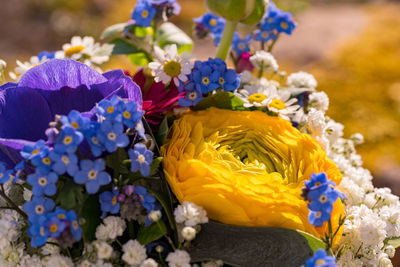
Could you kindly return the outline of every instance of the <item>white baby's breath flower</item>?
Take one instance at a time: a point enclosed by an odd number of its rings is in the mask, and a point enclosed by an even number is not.
[[[158,264],[154,259],[148,258],[149,259],[144,260],[139,267],[157,267],[158,265]]]
[[[40,59],[36,56],[32,56],[29,62],[26,62],[22,63],[21,61],[17,60],[16,62],[18,66],[14,70],[14,72],[10,72],[9,75],[12,79],[18,81],[22,76],[24,74],[29,70],[34,67],[38,65],[47,61],[49,60],[45,57],[44,57]]]
[[[211,261],[204,263],[202,263],[201,267],[220,267],[224,265],[223,261],[219,260],[215,261]]]
[[[363,266],[363,262],[359,259],[358,258],[354,258],[354,254],[352,251],[348,250],[341,256],[337,262],[337,265],[343,267],[361,267]]]
[[[208,221],[207,214],[205,210],[201,207],[191,202],[184,201],[182,205],[178,205],[174,212],[176,222],[179,223],[183,223],[187,226],[194,226],[198,224],[207,223]]]
[[[302,88],[310,90],[314,90],[317,86],[317,82],[314,77],[314,76],[308,73],[300,71],[301,72],[294,73],[290,75],[287,79],[287,86],[290,87],[298,88]]]
[[[99,240],[107,241],[108,240],[114,240],[117,236],[121,236],[123,233],[126,227],[126,222],[122,218],[114,216],[109,216],[103,220],[103,224],[101,224],[97,227],[96,232],[96,238]]]
[[[359,133],[356,133],[354,134],[349,138],[353,141],[354,145],[359,145],[363,143],[364,143],[364,139],[363,135]]]
[[[263,51],[256,51],[256,53],[252,56],[250,58],[251,63],[258,69],[263,69],[268,72],[268,71],[277,72],[278,70],[278,66],[277,62],[273,56],[272,55],[272,54],[262,50]]]
[[[129,240],[128,242],[124,244],[122,249],[124,253],[122,257],[123,260],[127,263],[131,265],[140,265],[147,257],[146,252],[146,248],[140,244],[137,240]]]
[[[196,231],[193,227],[189,226],[185,226],[182,230],[181,233],[182,237],[186,240],[188,241],[192,241],[196,236]]]
[[[160,220],[162,216],[162,214],[160,210],[152,210],[149,215],[149,219],[153,222],[156,222]]]
[[[238,91],[238,92],[234,94],[239,97],[244,103],[244,107],[266,107],[270,103],[272,99],[278,97],[276,87],[271,85],[271,86],[266,87],[261,85],[244,85],[244,88],[239,90]]]
[[[33,267],[43,267],[42,262],[39,256],[37,255],[31,255],[27,254],[22,257],[17,266],[18,267],[28,267],[26,266]]]
[[[244,71],[243,71],[241,76],[240,79],[241,84],[253,84],[257,83],[258,79],[252,74],[252,72],[246,70]]]
[[[339,138],[343,136],[343,132],[344,126],[340,123],[338,123],[332,120],[329,120],[326,125],[325,130],[325,135],[330,142],[331,144],[336,142]]]
[[[60,250],[60,248],[59,246],[48,243],[45,244],[45,245],[41,247],[41,253],[44,255],[48,255],[59,254]],[[58,243],[58,241],[53,238],[49,238],[48,241],[51,242]]]
[[[188,76],[191,72],[193,65],[190,61],[190,56],[184,52],[180,55],[178,55],[177,46],[174,44],[166,46],[164,51],[160,47],[155,47],[155,52],[158,62],[153,62],[149,63],[149,67],[152,71],[152,74],[155,78],[155,82],[162,82],[166,85],[172,78],[177,87],[181,82],[185,82],[188,80]]]
[[[71,259],[67,257],[63,256],[59,254],[54,254],[49,257],[46,262],[45,267],[55,267],[53,266],[62,267],[73,267],[74,265]]]
[[[290,117],[297,112],[300,108],[301,107],[295,103],[297,103],[297,99],[295,98],[291,98],[291,95],[289,91],[279,91],[279,94],[276,98],[272,98],[268,104],[268,109],[272,112],[276,113],[280,117],[286,120],[290,121]]]
[[[190,267],[190,256],[186,251],[182,250],[176,250],[173,252],[169,253],[166,259],[167,262],[169,267]]]
[[[97,250],[97,255],[99,259],[109,259],[111,256],[113,252],[113,248],[107,243],[103,241],[104,242],[100,241],[96,243],[95,242],[95,246]]]
[[[324,92],[315,92],[309,95],[309,106],[318,110],[324,111],[324,112],[328,110],[329,104],[329,99],[326,93]]]
[[[308,126],[312,134],[313,139],[317,141],[325,150],[328,150],[329,142],[329,141],[324,135],[324,131],[326,127],[324,112],[312,108],[308,114],[307,123],[308,121]]]
[[[98,259],[95,264],[94,264],[90,267],[112,267],[114,266],[110,263],[107,263],[102,260],[103,259]]]

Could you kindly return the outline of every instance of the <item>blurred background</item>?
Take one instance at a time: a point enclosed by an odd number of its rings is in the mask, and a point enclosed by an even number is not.
[[[298,26],[292,36],[285,36],[280,39],[273,52],[280,65],[280,69],[290,72],[301,70],[313,73],[319,83],[318,89],[324,91],[329,95],[331,103],[328,115],[345,126],[345,138],[356,132],[363,133],[366,142],[357,149],[362,155],[365,167],[371,170],[378,186],[390,186],[395,194],[400,195],[400,15],[400,2],[393,1],[329,0],[276,0],[276,4],[282,9],[294,13]],[[43,50],[58,50],[75,35],[90,35],[97,38],[107,26],[129,20],[135,1],[127,0],[0,0],[0,58],[7,60],[10,72],[15,66],[15,60],[28,61],[31,55],[36,55]],[[201,16],[206,10],[203,0],[180,0],[182,13],[172,20],[190,34],[192,30],[191,18]],[[215,55],[215,49],[210,42],[196,42],[195,53],[200,59]],[[116,57],[103,69],[114,68],[133,69],[131,63],[122,57]]]

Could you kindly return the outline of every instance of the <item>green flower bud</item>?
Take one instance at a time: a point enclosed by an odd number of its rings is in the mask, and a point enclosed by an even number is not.
[[[257,0],[207,0],[207,5],[209,10],[222,17],[230,21],[238,21],[246,19],[253,11],[255,7]]]
[[[256,3],[254,8],[252,12],[248,17],[241,21],[240,22],[244,24],[251,25],[251,26],[256,24],[260,22],[263,17],[265,10],[266,9],[268,4],[268,0],[267,1],[263,0],[256,0]]]

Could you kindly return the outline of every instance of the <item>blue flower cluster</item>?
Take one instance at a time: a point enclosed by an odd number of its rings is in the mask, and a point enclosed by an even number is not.
[[[333,205],[339,197],[342,198],[343,194],[338,191],[334,188],[336,184],[329,180],[325,173],[321,173],[319,174],[312,174],[310,180],[305,182],[305,188],[302,189],[303,193],[302,196],[305,200],[311,202],[307,205],[310,211],[309,217],[309,221],[312,225],[317,226],[322,226],[324,222],[329,221],[331,216],[331,213],[333,209]]]
[[[325,250],[321,249],[318,249],[312,257],[306,260],[306,267],[337,267],[336,261],[335,257],[331,256],[328,256]]]
[[[250,44],[252,40],[252,35],[250,34],[248,35],[244,38],[240,38],[238,32],[235,32],[234,35],[232,42],[232,48],[236,53],[239,58],[241,54],[245,52],[249,52],[250,50]]]
[[[176,0],[139,0],[136,4],[135,8],[131,15],[132,21],[133,19],[136,25],[144,27],[150,27],[155,17],[169,17],[173,14],[175,15],[179,14],[181,8],[180,7]],[[157,16],[158,13],[161,16]]]
[[[225,25],[225,19],[216,16],[209,12],[207,12],[203,16],[194,19],[195,25],[195,33],[196,37],[200,39],[204,38],[210,34],[210,35],[214,40],[214,46],[218,46],[222,36]]]
[[[180,85],[179,90],[187,92],[185,98],[181,98],[178,103],[182,106],[192,106],[197,104],[203,98],[203,94],[207,94],[216,90],[221,89],[225,91],[234,91],[240,86],[240,75],[236,73],[234,69],[228,69],[225,61],[218,58],[213,59],[209,57],[208,61],[196,61],[188,80],[186,83]]]
[[[254,33],[255,36],[254,39],[259,41],[266,42],[270,40],[276,40],[280,33],[285,33],[290,35],[292,33],[296,26],[291,13],[283,11],[276,7],[274,3],[270,1],[268,8],[264,16],[264,19],[259,23],[259,27]]]

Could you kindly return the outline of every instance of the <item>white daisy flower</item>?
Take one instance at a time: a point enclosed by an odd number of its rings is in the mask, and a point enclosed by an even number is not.
[[[258,85],[245,85],[244,88],[235,93],[244,103],[244,107],[248,108],[251,107],[267,107],[270,102],[271,102],[273,98],[277,98],[278,96],[277,92],[276,87],[272,85],[268,86]]]
[[[257,68],[259,69],[263,69],[267,71],[277,72],[279,67],[276,60],[275,59],[272,55],[272,54],[265,51],[256,51],[256,53],[252,56],[250,58],[251,63]]]
[[[21,61],[17,60],[16,62],[18,66],[14,70],[14,72],[10,72],[9,75],[12,79],[18,81],[22,76],[24,74],[29,70],[34,67],[38,65],[47,61],[48,61],[48,58],[44,57],[43,56],[40,60],[38,56],[32,56],[28,62],[26,62],[22,63]]]
[[[70,58],[81,62],[86,64],[90,66],[94,64],[102,64],[108,61],[113,49],[113,45],[107,44],[100,45],[99,43],[96,43],[93,37],[87,36],[83,37],[75,36],[71,38],[71,43],[63,44],[62,49],[64,50],[56,52],[56,58]]]
[[[280,91],[278,97],[274,98],[268,103],[268,107],[269,111],[276,113],[280,117],[286,120],[290,120],[290,116],[296,113],[300,108],[300,106],[294,103],[298,103],[296,98],[290,98],[291,96],[290,92],[286,91]]]
[[[152,74],[155,78],[155,82],[163,82],[165,85],[173,79],[175,85],[179,86],[179,81],[184,82],[188,80],[188,76],[191,72],[193,65],[190,61],[191,58],[189,54],[185,53],[185,52],[178,56],[177,46],[174,44],[166,46],[164,51],[160,47],[155,47],[155,52],[158,62],[153,62],[149,63],[149,67],[152,71]]]

